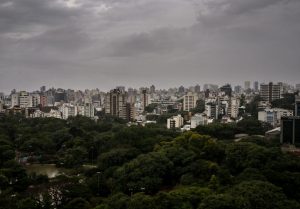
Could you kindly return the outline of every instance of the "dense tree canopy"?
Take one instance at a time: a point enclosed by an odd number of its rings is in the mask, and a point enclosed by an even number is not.
[[[261,135],[268,127],[252,118],[246,119],[236,124],[225,125],[216,123],[205,126],[199,126],[193,131],[181,133],[154,125],[144,127],[140,126],[133,126],[129,127],[121,121],[108,118],[96,122],[84,117],[77,117],[66,120],[50,119],[27,119],[16,115],[0,119],[0,208],[10,209],[21,208],[68,209],[72,208],[97,209],[225,209],[257,209],[264,208],[289,209],[300,208],[299,202],[300,198],[300,162],[298,157],[282,152],[278,144],[267,140]],[[50,179],[46,176],[26,173],[23,163],[53,163],[66,169],[66,174],[62,174]],[[231,139],[238,133],[247,133],[251,135],[238,142]]]

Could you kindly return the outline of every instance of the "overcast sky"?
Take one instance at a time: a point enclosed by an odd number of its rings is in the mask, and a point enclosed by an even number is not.
[[[222,84],[229,82],[235,84],[239,83],[243,84],[245,80],[272,81],[280,81],[300,84],[300,0],[101,0],[0,0],[0,91],[9,92],[12,88],[28,90],[38,89],[42,85],[76,89],[95,88],[106,90],[118,85],[132,86],[133,87],[155,85],[161,88],[166,88],[182,85],[189,86],[197,84],[212,83]]]

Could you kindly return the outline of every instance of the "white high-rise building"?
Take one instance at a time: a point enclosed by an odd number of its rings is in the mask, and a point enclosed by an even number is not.
[[[230,110],[228,110],[228,114],[229,114],[231,118],[237,118],[239,113],[240,101],[240,100],[241,99],[232,97],[231,100],[230,106]]]
[[[167,127],[168,129],[175,128],[179,128],[183,126],[184,120],[182,116],[180,115],[176,116],[172,116],[174,117],[167,119]]]
[[[41,98],[39,94],[35,93],[36,94],[30,94],[29,99],[28,97],[29,101],[29,106],[27,107],[37,107],[40,103],[41,105]]]
[[[51,109],[49,113],[45,114],[45,117],[49,117],[62,119],[62,113],[58,110]]]
[[[89,103],[85,103],[84,108],[84,116],[91,118],[95,117],[94,116],[94,109],[95,109],[93,105],[94,104]]]
[[[203,114],[195,114],[195,115],[191,117],[191,127],[189,128],[195,128],[200,125],[206,125],[207,123],[207,116]]]
[[[19,94],[17,93],[15,93],[11,95],[11,107],[18,106],[19,106]]]
[[[85,107],[82,105],[76,105],[77,116],[78,115],[84,116],[85,114]]]
[[[62,117],[63,119],[67,119],[72,116],[76,116],[77,114],[77,110],[76,106],[73,105],[68,103],[64,103],[60,108],[60,110],[62,113]]]
[[[19,106],[22,108],[33,107],[37,107],[40,103],[41,105],[41,98],[39,94],[37,93],[33,93],[31,94],[25,91],[20,91],[20,92],[12,94],[11,95],[11,107],[18,106]]]
[[[19,106],[22,108],[30,107],[30,97],[29,93],[25,91],[21,91],[20,93],[19,91]]]
[[[220,106],[218,101],[216,100],[218,99],[206,99],[205,104],[205,112],[208,117],[214,119],[218,119],[219,115],[219,110]]]
[[[191,93],[193,92],[188,92],[184,97],[183,106],[183,110],[186,111],[190,111],[192,109],[196,107],[196,105],[198,98],[197,94]]]

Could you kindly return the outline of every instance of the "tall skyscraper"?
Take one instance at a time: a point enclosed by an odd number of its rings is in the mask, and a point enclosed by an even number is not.
[[[40,94],[36,93],[31,93],[29,96],[29,107],[38,107],[41,103],[41,99]]]
[[[205,105],[205,114],[210,118],[214,119],[218,119],[219,115],[219,102],[217,100],[213,99],[211,100],[207,100],[206,104]]]
[[[244,85],[244,89],[247,90],[251,89],[250,86],[251,86],[251,82],[249,81],[245,81]]]
[[[10,98],[11,96],[11,107],[19,106],[19,94],[18,93],[14,93],[12,94],[11,94]]]
[[[45,95],[41,95],[40,98],[40,102],[42,107],[48,106],[47,96]]]
[[[42,93],[46,91],[46,86],[42,86],[41,88],[40,86],[40,90]]]
[[[152,85],[150,87],[150,92],[151,94],[155,93],[155,87],[156,86]]]
[[[259,82],[257,81],[255,81],[253,85],[255,93],[256,92],[260,91],[259,90]]]
[[[295,86],[297,91],[300,91],[300,84],[296,84]]]
[[[30,105],[30,100],[29,93],[25,91],[21,91],[20,93],[19,91],[19,106],[23,108],[29,107]]]
[[[147,91],[147,89],[143,89],[141,93],[141,101],[143,110],[145,110],[145,106],[146,108],[149,104],[149,95]]]
[[[228,111],[228,115],[233,118],[237,118],[239,113],[240,101],[240,100],[241,99],[237,98],[232,97],[229,103]]]
[[[197,84],[195,87],[195,91],[196,93],[200,93],[201,89],[200,85]]]
[[[239,85],[234,87],[234,91],[236,94],[240,94],[242,91],[242,87]]]
[[[127,119],[126,108],[127,110],[127,104],[126,106],[127,98],[127,93],[122,91],[119,89],[113,89],[115,90],[111,90],[108,94],[107,92],[105,103],[105,113],[114,116],[125,119]]]
[[[191,92],[188,92],[184,97],[183,106],[183,110],[185,111],[189,111],[194,108],[196,107],[196,103],[198,98],[197,95]]]
[[[179,93],[184,93],[185,92],[185,88],[182,86],[180,86],[178,90]]]
[[[280,99],[281,93],[281,88],[279,84],[274,84],[271,82],[268,84],[261,84],[260,87],[260,98],[261,96],[262,100],[272,102],[273,100]]]
[[[209,98],[210,94],[210,90],[208,89],[206,89],[205,92],[205,98]]]

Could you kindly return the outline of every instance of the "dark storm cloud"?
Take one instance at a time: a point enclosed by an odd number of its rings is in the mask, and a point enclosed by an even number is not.
[[[182,84],[191,85],[195,83],[214,82],[218,83],[233,82],[237,83],[241,80],[260,80],[265,81],[276,80],[298,82],[300,74],[300,41],[300,2],[296,0],[101,0],[8,0],[0,2],[0,90],[8,90],[15,87],[20,89],[33,88],[43,84],[78,88],[99,87],[110,88],[118,84],[129,85],[149,85],[153,83],[163,87]]]
[[[126,56],[124,57],[136,56],[144,54],[169,54],[179,49],[181,50],[191,50],[194,44],[188,39],[192,37],[189,35],[190,29],[180,28],[179,29],[173,28],[161,28],[150,32],[134,34],[120,39],[114,42],[110,43],[107,47],[110,56]]]
[[[72,17],[77,15],[80,13],[75,9],[71,9],[62,7],[57,3],[52,3],[56,1],[42,0],[11,0],[9,1],[5,1],[2,3],[0,3],[0,32],[5,33],[12,31],[18,31],[23,29],[29,27],[36,25],[51,25],[55,27],[56,25],[68,20]]]
[[[275,5],[279,3],[283,3],[285,4],[290,2],[292,0],[241,0],[222,0],[218,1],[205,1],[204,5],[206,5],[207,6],[209,10],[213,11],[222,12],[229,14],[235,15],[236,14],[244,14],[249,12],[253,12],[257,10],[262,9],[269,6]]]

